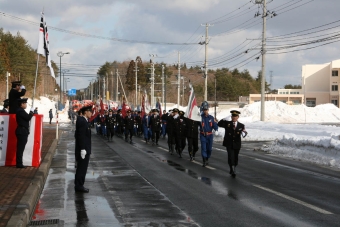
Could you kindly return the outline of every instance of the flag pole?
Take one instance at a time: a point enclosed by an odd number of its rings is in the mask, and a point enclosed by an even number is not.
[[[37,58],[36,71],[35,79],[34,88],[32,102],[32,109],[34,106],[34,101],[36,89],[36,84],[38,71],[39,57],[41,55],[37,54]]]

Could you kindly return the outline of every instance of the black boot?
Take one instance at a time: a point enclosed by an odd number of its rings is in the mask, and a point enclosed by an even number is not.
[[[206,165],[210,164],[208,162],[209,158],[206,158]]]
[[[175,145],[171,144],[171,156],[174,152],[174,146]]]
[[[236,176],[236,167],[234,166],[232,166],[232,174],[231,174],[234,179]]]
[[[205,167],[206,165],[206,158],[203,157],[203,165],[201,166]]]

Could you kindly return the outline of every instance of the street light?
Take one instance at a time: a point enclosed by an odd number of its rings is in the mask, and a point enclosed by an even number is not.
[[[60,74],[60,94],[59,101],[61,105],[62,90],[61,87],[62,84],[61,83],[61,57],[63,57],[65,53],[66,54],[71,54],[68,52],[64,53],[60,51],[57,53],[57,55],[60,59],[60,66],[59,70]]]

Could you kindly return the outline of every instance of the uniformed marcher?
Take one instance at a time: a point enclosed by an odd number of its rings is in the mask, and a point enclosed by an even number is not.
[[[116,117],[116,132],[118,137],[122,137],[122,133],[123,129],[124,120],[122,116],[121,109],[118,109]]]
[[[225,133],[223,142],[223,146],[225,146],[227,150],[228,154],[228,163],[230,168],[230,172],[229,172],[234,178],[236,175],[236,167],[238,164],[238,158],[239,152],[241,148],[241,136],[245,137],[247,134],[244,124],[238,122],[238,120],[240,112],[236,110],[232,110],[231,112],[230,110],[231,116],[231,121],[229,121],[222,119],[222,120],[218,122],[218,126],[221,127],[225,128]]]
[[[3,101],[4,103],[3,108],[0,112],[3,113],[8,113],[9,111],[9,99],[7,99]]]
[[[159,111],[158,109],[153,109],[152,111],[153,113],[150,118],[150,123],[149,121],[151,131],[152,133],[152,145],[158,145],[158,141],[160,136],[161,126],[161,120],[159,114],[158,115]]]
[[[141,136],[142,132],[142,122],[141,111],[138,111],[136,116],[135,117],[135,122],[136,134],[139,138]]]
[[[90,124],[88,121],[92,115],[92,106],[85,106],[80,109],[82,116],[77,117],[76,124],[76,138],[77,148],[75,152],[76,159],[77,163],[77,166],[74,183],[75,185],[74,189],[77,192],[89,193],[89,189],[84,187],[85,179],[91,153],[91,131]]]
[[[131,110],[127,110],[127,115],[124,120],[125,134],[125,141],[128,142],[128,135],[130,135],[130,142],[132,145],[132,137],[134,133],[133,131],[134,129],[134,119],[131,115]]]
[[[25,149],[25,147],[27,143],[29,132],[30,121],[33,116],[34,110],[34,108],[31,108],[29,115],[25,110],[27,107],[27,98],[22,98],[24,99],[18,99],[17,102],[18,107],[17,110],[16,115],[17,127],[15,133],[16,133],[17,141],[16,162],[16,168],[26,168],[23,164],[23,153]]]
[[[188,145],[188,150],[190,158],[190,162],[191,161],[195,160],[195,155],[199,148],[198,145],[198,139],[199,131],[198,129],[200,125],[200,123],[201,122],[192,120],[193,119],[186,118],[186,134]]]
[[[16,110],[19,108],[18,105],[18,99],[25,95],[26,91],[25,86],[23,85],[21,85],[21,81],[15,81],[13,82],[12,83],[12,88],[9,93],[9,113],[12,114],[16,114]]]
[[[145,114],[142,119],[142,121],[143,133],[146,144],[148,144],[149,141],[151,136],[150,133],[150,128],[149,124],[150,120],[150,117],[148,113],[145,113]]]
[[[114,141],[112,139],[114,135],[114,128],[116,124],[116,118],[113,114],[113,110],[111,109],[109,109],[108,114],[106,118],[106,127],[108,142],[110,141]]]
[[[203,161],[203,166],[204,168],[207,164],[208,166],[208,161],[210,157],[212,152],[213,136],[213,130],[215,130],[215,134],[217,134],[218,128],[217,124],[213,116],[209,115],[209,107],[208,102],[204,101],[201,106],[201,110],[203,113],[201,114],[200,133],[201,149],[201,153]]]
[[[169,110],[169,114],[167,119],[167,123],[166,132],[168,136],[168,141],[167,139],[170,154],[172,155],[174,153],[175,149],[175,147],[174,149],[176,143],[175,139],[174,130],[175,127],[174,122],[174,115],[178,114],[179,110],[176,108],[172,109],[174,110]]]
[[[180,158],[182,158],[182,153],[186,145],[186,120],[184,116],[184,112],[183,111],[179,111],[177,115],[176,113],[173,118],[174,118],[173,125],[174,125],[173,132],[175,139],[176,146],[175,147],[176,151]]]
[[[166,130],[167,122],[168,115],[166,114],[166,110],[163,110],[163,113],[161,118],[162,124],[162,132],[161,134],[162,138],[165,138],[166,134]]]

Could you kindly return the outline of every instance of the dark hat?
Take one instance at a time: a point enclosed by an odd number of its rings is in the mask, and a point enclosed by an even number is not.
[[[121,109],[118,109],[117,112],[120,113],[121,111]]]
[[[152,112],[158,112],[159,114],[159,110],[157,109],[153,109]]]
[[[130,113],[131,113],[131,110],[128,110],[125,112]]]
[[[179,112],[179,109],[175,108],[171,111],[175,112]]]
[[[184,115],[184,111],[180,110],[182,111],[179,111],[180,116],[181,115]]]
[[[138,111],[138,114],[142,113],[140,112],[142,111]]]
[[[12,83],[11,81],[12,85],[21,85],[21,81],[12,81]]]
[[[239,116],[239,114],[242,114],[240,112],[236,110],[233,110],[229,112],[233,115],[231,116]]]
[[[109,112],[113,112],[113,110],[111,109],[109,109]]]
[[[9,99],[6,99],[2,102],[6,103],[9,103]]]
[[[80,112],[84,113],[86,111],[92,111],[92,106],[85,106],[81,108],[80,111]]]
[[[19,105],[23,103],[27,103],[28,98],[21,98],[23,99],[19,99],[17,100]]]
[[[202,102],[201,107],[201,111],[206,110],[210,109],[209,108],[209,105],[207,101],[203,101],[205,102]]]

